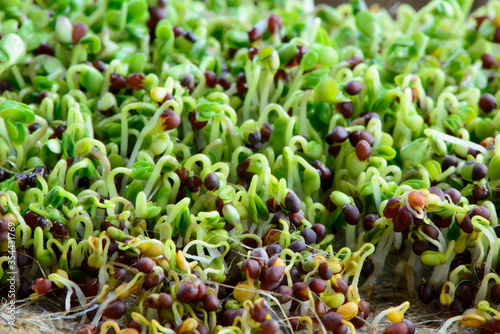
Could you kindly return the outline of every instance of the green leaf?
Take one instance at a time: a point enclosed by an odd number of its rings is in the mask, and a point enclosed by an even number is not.
[[[327,102],[332,103],[336,101],[339,90],[339,86],[335,80],[331,78],[327,78],[323,80],[315,87],[314,92],[317,101],[322,102]]]
[[[429,146],[429,141],[425,138],[419,138],[401,148],[401,155],[404,160],[412,162],[412,165],[416,165],[421,163],[425,157],[427,151]]]
[[[89,37],[85,37],[80,40],[80,44],[82,44],[90,54],[96,54],[100,52],[101,48],[101,43],[100,39],[96,36],[87,36]]]
[[[202,122],[207,121],[219,115],[221,111],[217,110],[219,103],[215,102],[206,102],[201,104],[200,104],[194,109],[198,112],[197,119],[197,120],[202,121]]]
[[[131,175],[132,178],[139,180],[148,180],[151,176],[154,169],[154,164],[150,162],[144,161],[140,161],[135,163],[134,163],[131,168],[133,171]]]
[[[318,61],[319,57],[317,53],[312,50],[310,50],[306,52],[306,53],[302,58],[300,64],[301,68],[305,71],[311,70]]]
[[[24,55],[26,51],[26,47],[24,42],[18,35],[14,34],[5,34],[0,41],[0,51],[6,58],[11,65],[17,63],[20,59]]]
[[[32,123],[35,119],[35,115],[31,109],[25,104],[16,101],[8,100],[0,103],[0,117],[4,119],[12,122],[25,123]]]
[[[225,39],[229,46],[233,48],[244,48],[250,46],[250,42],[248,34],[246,31],[231,29],[226,34]]]

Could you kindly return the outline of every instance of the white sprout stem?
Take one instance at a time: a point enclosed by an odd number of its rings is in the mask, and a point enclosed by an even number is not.
[[[486,149],[482,146],[472,142],[468,141],[455,137],[445,134],[433,129],[424,129],[424,133],[427,137],[431,137],[434,136],[443,140],[457,145],[461,145],[467,147],[472,148],[479,151],[483,154],[487,153]]]

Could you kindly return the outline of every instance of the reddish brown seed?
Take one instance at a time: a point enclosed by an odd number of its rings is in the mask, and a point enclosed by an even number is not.
[[[261,136],[261,142],[264,143],[268,142],[273,130],[273,126],[267,123],[264,123],[261,129],[260,128]]]
[[[323,241],[326,236],[327,233],[326,228],[323,224],[317,224],[319,223],[315,224],[310,228],[316,233],[316,243],[319,243]]]
[[[354,69],[357,65],[362,63],[363,62],[363,58],[356,56],[354,56],[346,60],[350,69]]]
[[[203,301],[203,305],[205,309],[209,312],[213,312],[219,310],[220,308],[220,301],[218,297],[213,293],[208,293],[204,296]]]
[[[34,50],[35,55],[40,55],[45,54],[43,55],[53,56],[55,55],[55,51],[53,47],[45,42],[42,42],[35,51]],[[0,88],[0,92],[2,91]]]
[[[331,331],[335,329],[341,322],[343,320],[343,316],[341,314],[334,312],[330,312],[321,317],[321,321],[327,330]]]
[[[283,22],[280,16],[273,14],[269,16],[268,21],[268,26],[267,24],[268,29],[271,34],[278,33],[279,33],[283,25]]]
[[[182,284],[177,292],[176,297],[180,302],[188,302],[193,300],[197,297],[198,293],[198,288],[195,284],[191,283],[186,283]]]
[[[192,43],[195,43],[197,39],[197,38],[195,34],[191,32],[187,32],[183,35],[185,39]]]
[[[324,279],[313,277],[309,282],[309,287],[311,290],[312,291],[317,294],[324,292],[326,290],[327,286],[327,285]]]
[[[316,299],[315,301],[315,305],[316,313],[319,315],[317,316],[322,316],[326,314],[327,312],[327,307],[324,302],[323,303],[320,299]]]
[[[113,277],[120,282],[123,282],[125,280],[126,276],[126,271],[123,269],[119,268],[114,270]]]
[[[141,333],[142,329],[141,325],[140,323],[135,321],[135,320],[132,319],[128,322],[127,327],[127,328],[134,329],[139,333]]]
[[[371,154],[371,147],[369,143],[365,140],[360,140],[357,144],[355,149],[356,155],[360,161],[364,161],[368,160]]]
[[[118,90],[125,88],[127,85],[127,80],[123,75],[119,73],[114,72],[110,74],[110,85],[113,89]]]
[[[453,188],[449,188],[444,191],[444,194],[449,196],[453,203],[453,204],[457,204],[460,202],[461,198],[461,194],[457,189]]]
[[[364,140],[367,141],[370,146],[373,146],[374,142],[374,136],[371,132],[367,131],[361,131],[358,136],[358,141]]]
[[[401,206],[400,208],[399,206],[398,213],[397,217],[399,221],[399,222],[407,226],[412,226],[414,222],[414,219],[412,214],[406,206]]]
[[[495,31],[493,42],[496,43],[500,43],[500,27],[497,27]]]
[[[112,319],[118,319],[122,317],[126,312],[127,311],[127,307],[126,303],[122,300],[116,300],[112,302],[104,309],[102,315],[105,317]]]
[[[218,189],[220,185],[220,181],[216,173],[212,172],[205,176],[204,183],[205,186],[207,190],[212,191],[216,190]]]
[[[281,304],[284,304],[290,301],[293,295],[293,289],[286,285],[281,285],[273,291],[277,294],[278,294],[276,297]]]
[[[248,278],[254,279],[254,280],[258,278],[260,273],[260,268],[259,264],[260,263],[255,260],[251,259],[247,259],[242,262],[241,268],[241,272],[245,273],[246,274]]]
[[[46,293],[52,288],[52,284],[50,280],[48,279],[42,278],[38,278],[33,281],[31,288],[33,290],[39,295],[45,294]]]
[[[349,287],[347,282],[340,277],[337,277],[335,281],[335,284],[332,284],[332,287],[334,291],[339,293],[339,292],[344,294],[347,293]]]
[[[254,42],[258,40],[262,37],[262,32],[256,27],[252,27],[252,28],[248,30],[248,35],[251,42]]]
[[[320,277],[324,280],[328,280],[333,276],[333,272],[329,266],[326,262],[322,262],[319,268],[318,269],[318,273]]]
[[[416,329],[413,323],[409,320],[405,318],[401,321],[406,325],[408,332],[406,333],[410,334],[414,334],[416,330]]]
[[[66,226],[63,223],[59,222],[55,222],[51,228],[50,231],[53,235],[62,236],[66,236],[68,231]]]
[[[486,324],[485,328],[493,333],[499,333],[500,331],[500,319],[497,317],[499,316],[494,316],[490,318]]]
[[[306,250],[306,246],[304,242],[300,240],[295,240],[290,244],[288,248],[293,251],[293,252],[298,253],[302,252]]]
[[[103,72],[107,69],[108,65],[102,61],[98,60],[92,62],[92,66],[100,72],[102,73]]]
[[[127,79],[127,83],[132,89],[136,90],[140,90],[144,88],[144,86],[145,76],[141,73],[130,73]]]
[[[391,325],[387,326],[383,332],[385,334],[406,334],[408,333],[408,329],[405,323],[401,322],[397,323],[392,323]]]
[[[168,294],[163,292],[162,291],[158,297],[158,304],[163,308],[169,308],[172,306],[173,302],[173,298]]]
[[[432,239],[437,240],[439,236],[439,231],[434,227],[430,225],[424,225],[422,228],[422,232],[428,236]]]
[[[481,58],[483,64],[483,68],[487,69],[491,69],[498,68],[498,61],[495,56],[491,54],[486,53],[482,55]]]
[[[264,299],[262,299],[255,303],[251,310],[251,316],[254,321],[261,323],[265,321],[267,316],[268,316],[268,309],[266,303]]]
[[[85,23],[81,22],[80,23],[76,23],[73,27],[72,38],[74,43],[78,43],[87,33],[89,29],[87,25]]]
[[[274,334],[277,332],[279,332],[279,324],[277,320],[273,319],[268,319],[264,321],[260,327],[259,332],[259,334]]]
[[[357,81],[349,81],[345,86],[345,90],[347,94],[352,96],[360,93],[362,89],[362,84]]]
[[[225,90],[228,90],[231,86],[231,81],[226,78],[222,77],[220,77],[217,79],[217,83]]]
[[[253,250],[252,251],[250,256],[252,257],[250,258],[258,262],[261,267],[267,266],[266,265],[269,259],[269,257],[266,251],[262,248],[257,248]]]
[[[301,210],[301,202],[297,195],[292,191],[289,191],[285,198],[285,205],[286,209],[292,212],[297,213]]]
[[[316,234],[312,229],[308,228],[304,228],[304,229],[300,231],[300,235],[304,238],[305,243],[309,245],[316,243],[317,236]]]
[[[332,174],[329,168],[325,166],[322,162],[318,160],[314,160],[311,165],[313,167],[317,170],[320,175],[321,180],[323,181],[327,181],[331,178]]]
[[[259,53],[259,49],[258,48],[250,47],[248,50],[248,56],[250,60],[253,60],[256,55],[257,57]]]
[[[160,116],[160,120],[158,120],[162,123],[162,127],[164,131],[166,131],[171,130],[176,128],[180,125],[181,121],[181,119],[179,115],[172,110],[172,109],[168,108],[167,110],[163,112]]]
[[[273,266],[267,269],[266,269],[262,276],[262,282],[271,283],[276,283],[280,282],[282,278],[285,271],[285,267],[279,266]]]
[[[364,260],[361,272],[361,276],[367,278],[374,272],[375,268],[374,264],[372,260],[368,258]]]
[[[354,107],[352,103],[353,102],[339,102],[341,103],[337,103],[336,106],[337,111],[341,113],[345,118],[351,118],[354,113]]]
[[[336,126],[332,131],[331,133],[327,135],[326,140],[329,145],[331,145],[335,143],[339,143],[343,142],[349,138],[350,132],[345,129],[345,127],[340,126]]]
[[[237,77],[236,87],[239,94],[245,96],[248,90],[248,87],[245,75],[243,74],[245,73],[239,73]]]
[[[207,125],[208,121],[200,121],[196,119],[196,113],[195,111],[191,111],[189,115],[190,123],[194,131],[195,130],[199,130],[203,128]]]
[[[431,284],[423,282],[419,286],[417,291],[420,299],[424,304],[429,304],[434,298],[436,294],[436,292],[434,288]]]
[[[349,330],[348,326],[344,324],[340,323],[342,324],[340,324],[332,330],[332,334],[347,334]],[[351,319],[351,323],[353,320],[355,319]]]
[[[345,204],[342,209],[342,214],[346,222],[350,225],[355,225],[359,222],[360,216],[359,209],[353,204]]]
[[[198,285],[198,293],[195,299],[195,301],[197,301],[201,302],[204,298],[207,292],[207,290],[206,285],[202,282],[200,281]]]
[[[482,94],[479,100],[479,106],[485,113],[489,113],[493,111],[493,110],[497,108],[497,102],[494,96],[488,93],[484,93],[486,94]]]
[[[148,258],[140,258],[136,264],[136,267],[139,271],[144,273],[148,273],[152,271],[155,265],[155,263],[152,259]]]
[[[428,250],[427,242],[423,240],[417,240],[413,242],[412,247],[412,251],[418,256],[422,255],[423,253],[424,252]]]
[[[215,87],[215,86],[217,83],[217,75],[212,71],[208,70],[204,72],[204,74],[206,81],[206,85],[209,87]]]
[[[163,8],[159,6],[157,7],[149,7],[148,9],[150,16],[151,20],[157,23],[158,22],[163,19],[167,18],[167,11]]]
[[[146,290],[148,290],[154,288],[160,284],[163,281],[164,277],[163,275],[152,272],[149,272],[145,277],[143,284],[143,288]]]
[[[294,297],[300,300],[304,301],[309,299],[309,289],[307,284],[303,282],[295,282],[292,288]]]
[[[84,293],[86,297],[92,297],[97,295],[99,288],[99,282],[97,278],[91,278],[85,286],[85,288]]]
[[[203,184],[200,178],[196,175],[193,176],[188,178],[187,181],[186,186],[189,191],[193,193],[194,193],[198,192]]]

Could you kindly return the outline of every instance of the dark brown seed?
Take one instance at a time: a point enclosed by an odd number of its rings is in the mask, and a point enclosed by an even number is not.
[[[68,231],[66,227],[63,223],[59,222],[55,222],[51,228],[50,231],[53,235],[62,236],[66,236]]]
[[[107,68],[108,67],[107,64],[102,61],[98,60],[92,62],[92,66],[100,72],[104,72]]]
[[[259,49],[258,48],[250,47],[248,51],[248,56],[250,60],[253,60],[255,56],[257,56],[259,52]]]
[[[473,208],[472,208],[470,212],[472,216],[473,217],[477,215],[489,220],[491,216],[490,210],[483,206],[477,206]]]
[[[56,138],[61,139],[62,139],[62,135],[65,131],[66,129],[65,125],[60,124],[55,127],[53,133],[50,137],[50,139]]]
[[[457,189],[453,188],[449,188],[444,191],[444,194],[449,196],[452,201],[453,204],[457,204],[460,202],[461,198],[461,194]]]
[[[84,293],[86,297],[92,297],[97,295],[99,288],[99,282],[97,278],[91,278],[85,286],[85,288]]]
[[[305,243],[309,245],[312,244],[316,243],[317,236],[315,232],[312,229],[308,228],[304,228],[304,229],[300,231],[300,235],[304,238]]]
[[[397,322],[399,323],[392,323],[391,325],[387,326],[383,332],[385,334],[406,334],[408,333],[408,329],[405,323],[401,322]]]
[[[332,287],[335,292],[340,293],[346,294],[349,286],[347,282],[340,277],[337,277],[335,280],[335,284],[332,284]]]
[[[358,208],[353,204],[345,204],[342,209],[342,214],[346,222],[350,225],[356,225],[358,222],[360,218],[360,214]]]
[[[259,332],[259,334],[274,334],[278,332],[279,332],[279,324],[277,320],[273,319],[268,319],[264,321],[260,327]]]
[[[325,166],[322,162],[318,160],[314,160],[311,165],[313,167],[317,170],[320,175],[321,180],[322,182],[327,181],[329,181],[331,178],[332,174],[329,168]]]
[[[273,14],[269,16],[267,25],[268,29],[271,34],[278,33],[279,33],[283,25],[283,22],[280,16]]]
[[[281,285],[273,291],[277,294],[278,294],[276,297],[281,304],[284,304],[290,301],[293,295],[293,289],[286,285]]]
[[[245,309],[243,308],[239,309],[228,309],[223,313],[222,318],[221,325],[224,326],[229,326],[233,325],[233,323],[236,317],[238,316],[242,316]]]
[[[217,75],[212,71],[208,70],[204,72],[204,74],[206,81],[206,85],[209,87],[215,87],[215,86],[217,83]]]
[[[488,93],[484,93],[486,94],[482,94],[479,100],[479,105],[482,110],[486,113],[490,113],[491,112],[495,109],[497,108],[497,102],[494,96]]]
[[[282,252],[283,248],[278,244],[271,244],[267,246],[266,251],[267,252],[269,256],[273,256],[277,254],[279,255]]]
[[[490,291],[490,297],[491,301],[495,304],[500,304],[500,284],[497,284],[493,285]]]
[[[149,7],[148,10],[150,15],[150,19],[154,22],[156,22],[156,23],[163,19],[167,18],[167,11],[163,8],[159,6],[157,7]]]
[[[483,64],[483,68],[488,69],[493,69],[498,68],[498,61],[494,55],[485,53],[485,54],[482,55],[481,58]]]
[[[209,312],[213,312],[219,310],[221,305],[220,306],[220,301],[216,294],[212,293],[206,293],[203,299],[203,307]]]
[[[196,175],[193,176],[188,178],[187,181],[186,185],[188,190],[193,193],[194,193],[198,192],[203,184],[200,178]]]
[[[327,233],[326,228],[323,224],[313,224],[311,228],[316,234],[316,243],[319,243],[323,241],[326,236]]]
[[[251,310],[251,316],[254,321],[261,323],[265,321],[267,316],[268,316],[268,309],[265,300],[262,299],[255,303]]]
[[[376,214],[367,214],[363,219],[363,225],[364,229],[368,231],[372,229],[375,225],[375,221],[380,217]]]
[[[110,87],[116,90],[120,90],[126,87],[127,85],[127,80],[123,75],[119,73],[114,72],[110,74]]]
[[[413,242],[412,247],[412,251],[418,256],[422,255],[423,253],[424,252],[428,250],[427,242],[423,240],[417,240]]]
[[[300,240],[295,240],[289,245],[289,249],[296,253],[298,253],[302,252],[306,250],[306,246],[304,242]]]
[[[281,207],[280,207],[276,198],[277,197],[270,197],[266,202],[266,206],[269,212],[272,213],[276,213],[280,211],[281,211]]]
[[[295,282],[292,288],[294,297],[300,300],[304,301],[309,299],[309,289],[307,284],[303,282]]]
[[[358,141],[364,140],[368,142],[370,146],[373,146],[374,142],[374,136],[371,132],[367,131],[361,131],[358,136]]]
[[[122,317],[126,312],[127,311],[127,307],[126,303],[122,300],[116,300],[112,302],[104,309],[102,315],[105,317],[112,319],[118,319]]]
[[[435,298],[436,294],[436,292],[434,288],[431,284],[422,282],[419,286],[417,292],[418,290],[418,295],[420,299],[424,304],[428,304]]]
[[[484,185],[480,187],[476,185],[474,185],[472,192],[472,196],[476,201],[480,201],[485,200],[487,199],[489,195],[489,191],[485,184]]]
[[[261,129],[260,128],[261,136],[261,142],[264,143],[268,142],[273,130],[273,126],[267,123],[264,123]]]
[[[259,263],[260,267],[265,267],[269,258],[269,257],[266,251],[262,248],[257,248],[253,250],[252,251],[250,257]]]
[[[45,42],[42,42],[35,51],[35,55],[40,55],[44,54],[45,55],[53,56],[55,55],[55,51],[53,47]],[[1,88],[0,90],[1,92]]]
[[[144,88],[144,85],[145,77],[143,74],[139,73],[130,73],[127,79],[127,84],[134,90],[140,90]]]
[[[127,328],[134,329],[139,333],[141,333],[142,329],[141,325],[140,323],[135,321],[135,320],[132,319],[128,322],[127,327]]]
[[[371,154],[371,148],[370,144],[366,141],[364,140],[360,140],[357,144],[355,149],[356,155],[360,161],[364,161],[368,160]]]
[[[155,263],[152,259],[148,258],[140,258],[136,264],[136,267],[139,271],[144,273],[148,273],[152,271],[155,265]]]
[[[247,259],[242,262],[241,268],[241,272],[246,274],[248,278],[250,278],[254,280],[258,278],[260,273],[260,268],[259,264],[260,263],[255,260],[251,259]]]
[[[266,283],[275,283],[279,282],[282,278],[285,271],[285,267],[279,266],[273,266],[265,270],[262,276],[262,281]]]
[[[188,302],[193,300],[197,297],[198,293],[198,288],[195,284],[191,283],[183,283],[177,292],[176,297],[180,302]]]
[[[89,29],[87,25],[85,23],[79,22],[81,23],[76,23],[73,27],[72,38],[74,43],[78,43],[87,33]]]
[[[324,292],[326,290],[327,286],[327,285],[324,279],[313,277],[309,282],[309,287],[311,290],[313,292],[317,294]]]
[[[434,227],[430,225],[424,225],[422,228],[422,232],[428,236],[432,239],[437,240],[439,236],[439,231]]]
[[[386,218],[391,218],[395,217],[398,212],[401,202],[400,198],[395,197],[391,197],[388,201],[385,208],[384,207],[383,213]]]
[[[333,272],[329,266],[326,262],[322,262],[319,268],[318,269],[318,273],[320,277],[324,280],[328,280],[333,276]]]
[[[357,56],[354,56],[346,60],[350,69],[354,69],[357,65],[363,62],[363,60],[362,58]]]
[[[217,79],[217,83],[225,90],[228,90],[231,86],[231,81],[226,78],[222,77],[220,77]]]
[[[163,308],[170,308],[173,304],[173,300],[172,296],[166,293],[163,292],[162,291],[158,297],[158,304]]]
[[[352,96],[360,93],[362,89],[362,84],[356,81],[349,81],[345,86],[345,90],[347,94]]]
[[[372,260],[368,258],[363,263],[362,269],[361,272],[361,276],[367,278],[374,272],[375,268],[374,264]]]
[[[398,210],[398,221],[407,226],[412,226],[414,221],[412,213],[409,210],[406,206],[400,206]]]
[[[296,213],[298,213],[301,209],[301,202],[297,195],[292,191],[289,191],[285,198],[285,208],[290,211]]]
[[[330,312],[321,317],[321,321],[327,330],[332,331],[340,324],[343,319],[343,316],[338,313],[334,312]]]
[[[500,43],[500,27],[497,27],[495,31],[494,37],[493,40],[494,43]]]
[[[332,330],[332,334],[347,334],[349,330],[347,325],[341,323]],[[351,318],[351,323],[354,319],[356,318],[352,319]],[[363,324],[364,326],[364,321]]]
[[[258,28],[254,27],[252,27],[252,28],[248,30],[248,34],[249,38],[252,43],[258,40],[262,37],[262,33]]]
[[[204,183],[205,187],[210,191],[213,191],[218,189],[220,185],[220,181],[216,173],[212,172],[205,176]]]
[[[28,128],[28,129],[30,132],[31,135],[33,133],[42,127],[40,124],[36,123],[32,123]],[[1,170],[0,169],[0,173],[5,173],[5,171]],[[3,181],[1,175],[0,177],[0,182]],[[38,102],[41,103],[41,101]]]
[[[169,108],[160,115],[160,120],[158,120],[162,123],[162,127],[164,131],[168,131],[176,128],[180,125],[181,121],[181,120],[180,116],[171,109]]]
[[[37,102],[40,104],[43,100],[44,99],[49,96],[50,96],[50,92],[46,91],[43,91],[39,93],[37,97]],[[36,123],[35,123],[33,124],[38,124]]]
[[[442,163],[442,170],[445,171],[449,168],[453,166],[457,167],[459,162],[457,158],[454,156],[449,155],[445,155],[445,158]]]
[[[467,213],[463,218],[461,222],[457,222],[462,230],[466,233],[469,234],[473,232],[473,227],[470,216]]]
[[[326,314],[327,312],[327,307],[324,302],[323,303],[320,299],[316,299],[315,301],[315,305],[316,313],[319,315],[317,316],[322,316]]]
[[[162,276],[164,275],[157,274],[153,272],[149,272],[145,277],[143,284],[143,288],[146,290],[148,290],[156,287],[160,284],[164,277]]]
[[[329,145],[331,145],[334,143],[339,143],[343,142],[349,138],[350,132],[345,129],[344,127],[340,126],[336,126],[328,136],[327,134],[326,140]]]
[[[354,107],[352,103],[353,102],[339,102],[341,103],[337,103],[336,106],[337,111],[341,113],[345,118],[351,118],[354,113]]]
[[[485,326],[486,329],[491,331],[492,333],[496,333],[500,332],[500,319],[497,317],[499,316],[492,316],[487,322]]]
[[[365,124],[367,125],[371,119],[377,118],[377,119],[381,120],[381,118],[379,114],[375,112],[369,112],[364,116],[365,120]]]

